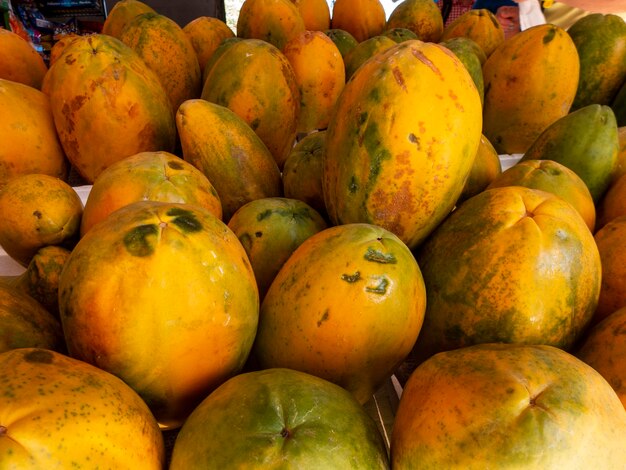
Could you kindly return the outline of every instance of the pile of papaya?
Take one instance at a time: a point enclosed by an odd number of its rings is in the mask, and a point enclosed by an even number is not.
[[[98,468],[161,469],[252,468],[622,468],[626,466],[626,106],[626,22],[618,15],[589,13],[566,30],[553,24],[537,25],[507,38],[492,12],[472,9],[447,25],[433,0],[404,0],[387,16],[379,0],[262,0],[244,0],[235,29],[217,18],[199,17],[182,26],[139,0],[120,0],[110,12],[99,34],[67,36],[55,44],[47,64],[23,38],[0,28],[0,248],[24,271],[0,278],[0,461],[10,468]],[[394,384],[391,422],[382,418],[379,392]],[[90,189],[84,199],[77,196],[76,181]]]

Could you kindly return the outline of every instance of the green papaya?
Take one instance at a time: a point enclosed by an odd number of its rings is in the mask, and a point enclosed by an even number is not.
[[[626,77],[626,23],[619,15],[595,13],[582,17],[571,26],[567,31],[574,43],[578,52],[580,63],[580,75],[576,94],[571,110],[575,110],[591,104],[610,105]]]
[[[625,79],[617,94],[612,102],[611,107],[615,115],[617,122],[618,127],[622,127],[626,126],[626,79]]]
[[[595,203],[599,201],[611,182],[612,174],[617,163],[619,144],[617,125],[615,115],[609,106],[596,104],[592,104],[572,112],[556,121],[542,132],[539,136],[531,145],[521,160],[552,160],[562,164],[575,172],[586,184]]]

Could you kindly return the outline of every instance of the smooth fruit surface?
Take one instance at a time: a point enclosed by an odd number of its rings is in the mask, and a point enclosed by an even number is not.
[[[46,74],[48,69],[43,59],[36,51],[33,46],[17,34],[5,28],[0,28],[0,79],[4,79],[24,84],[39,90],[42,84],[43,79]]]
[[[626,449],[623,445],[623,437],[626,430],[626,411],[610,386],[599,373],[575,357],[559,349],[543,345],[532,346],[495,344],[484,344],[438,354],[417,368],[405,386],[396,415],[391,442],[392,468],[397,469],[422,468],[504,469],[621,468],[626,460]]]
[[[626,306],[626,215],[615,218],[596,232],[594,237],[599,251],[602,265],[602,281],[598,305],[594,317],[594,322],[598,322],[618,309]]]
[[[35,347],[60,351],[64,351],[64,341],[60,322],[49,312],[45,308],[24,292],[17,290],[14,286],[5,284],[0,280],[0,353],[13,349],[29,347]],[[0,425],[4,424],[0,420]]]
[[[622,403],[626,408],[626,306],[615,311],[606,317],[591,329],[576,352],[576,356],[588,364],[596,370],[606,379],[616,392]]]
[[[39,248],[48,245],[64,245],[73,246],[78,235],[83,208],[81,199],[72,187],[64,181],[49,175],[27,174],[10,179],[0,191],[0,212],[4,220],[0,227],[0,246],[14,259],[26,267]]]
[[[308,374],[287,369],[270,369],[238,375],[226,382],[205,399],[193,412],[180,431],[173,450],[171,470],[188,470],[212,468],[240,468],[273,469],[277,468],[328,469],[358,468],[363,469],[389,469],[387,450],[375,423],[356,400],[347,392],[334,384]]]
[[[103,171],[93,184],[86,201],[81,220],[81,236],[88,232],[92,226],[106,218],[112,212],[133,202],[147,200],[167,202],[199,204],[218,218],[222,218],[222,206],[217,192],[205,175],[190,163],[168,152],[141,152],[113,164]]]
[[[4,112],[0,116],[0,140],[2,144],[0,148],[0,187],[11,177],[29,173],[47,174],[65,180],[68,174],[69,167],[54,124],[49,98],[39,90],[23,84],[0,78],[0,98]]]

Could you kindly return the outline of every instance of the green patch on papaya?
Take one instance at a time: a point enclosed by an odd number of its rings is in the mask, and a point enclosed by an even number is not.
[[[250,235],[247,232],[242,234],[239,237],[240,242],[244,248],[248,251],[251,249],[252,245],[252,239]]]
[[[148,224],[136,227],[128,232],[124,237],[123,241],[127,251],[133,256],[144,257],[151,255],[154,251],[154,247],[148,239],[151,236],[157,235],[159,230],[156,224]]]
[[[372,188],[375,184],[380,174],[384,160],[391,160],[391,154],[388,149],[382,147],[382,140],[378,125],[374,122],[369,121],[362,138],[363,144],[370,158],[370,171],[368,181],[368,187]]]
[[[341,279],[349,283],[353,283],[356,282],[361,279],[360,273],[361,272],[357,271],[353,274],[343,274],[341,275]]]
[[[267,209],[257,214],[257,221],[261,221],[271,216],[273,212],[273,210],[271,209]]]
[[[370,92],[369,94],[369,98],[370,102],[376,103],[380,103],[381,99],[381,93],[379,88],[377,87],[373,87]]]
[[[389,283],[388,279],[383,276],[378,279],[378,284],[374,286],[368,286],[365,288],[366,292],[382,295],[386,294]]]
[[[52,353],[49,351],[41,349],[34,349],[36,350],[29,351],[24,354],[24,359],[26,362],[33,363],[49,364],[53,363],[54,358]]]
[[[166,214],[166,215],[174,217],[172,223],[181,229],[184,233],[191,233],[200,231],[203,227],[200,221],[196,218],[195,214],[185,209],[179,208],[170,208]]]
[[[330,310],[326,309],[321,317],[317,322],[317,326],[320,327],[324,322],[328,320],[329,316],[329,311]]]
[[[384,253],[380,250],[376,250],[370,247],[369,246],[363,258],[369,261],[374,262],[382,264],[396,264],[397,260],[392,253]]]
[[[543,42],[544,44],[548,44],[550,42],[555,38],[556,34],[556,28],[550,28],[543,38]]]

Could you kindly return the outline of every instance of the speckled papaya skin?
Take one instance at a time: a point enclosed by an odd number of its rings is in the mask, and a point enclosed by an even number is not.
[[[452,52],[440,45],[411,40],[399,44],[365,62],[346,85],[338,100],[327,130],[324,158],[323,184],[325,201],[330,219],[335,224],[362,222],[378,225],[396,234],[411,248],[417,246],[450,211],[458,198],[471,169],[481,136],[482,111],[479,94],[466,68]]]
[[[563,468],[579,469],[590,468],[622,468],[626,459],[626,451],[623,441],[626,430],[626,413],[614,391],[596,370],[562,350],[544,345],[483,344],[438,354],[417,368],[405,386],[395,418],[391,441],[392,469],[422,468],[426,469],[461,468],[471,470],[491,468],[519,468],[555,470]]]
[[[600,256],[592,235],[581,215],[567,202],[552,193],[518,186],[509,186],[486,190],[464,202],[437,228],[420,248],[416,258],[422,270],[428,295],[424,326],[412,353],[414,359],[423,360],[438,352],[488,342],[547,344],[567,350],[578,340],[590,322],[597,305],[600,292],[601,274]]]
[[[196,205],[141,201],[119,209],[93,228],[79,241],[66,263],[59,283],[59,308],[65,337],[70,355],[99,367],[121,378],[143,397],[163,428],[178,427],[195,406],[216,387],[243,367],[252,346],[258,321],[259,297],[253,272],[244,249],[232,231],[209,211]]]
[[[121,380],[96,367],[52,351],[38,348],[20,348],[0,354],[0,380],[3,384],[0,396],[0,460],[2,468],[106,468],[148,470],[161,470],[165,463],[165,451],[162,433],[149,409],[137,394]]]

